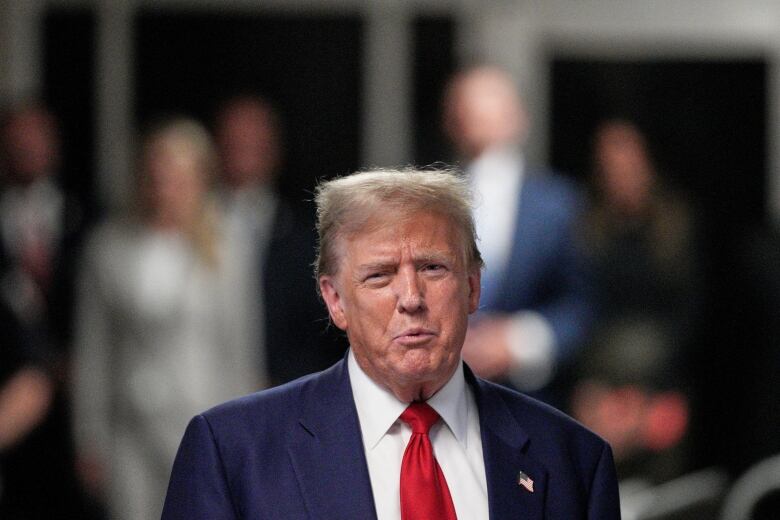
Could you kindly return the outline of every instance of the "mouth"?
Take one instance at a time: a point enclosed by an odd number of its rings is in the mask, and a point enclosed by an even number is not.
[[[430,329],[415,327],[404,330],[393,338],[395,342],[399,343],[406,346],[413,346],[426,343],[437,336],[436,332]]]

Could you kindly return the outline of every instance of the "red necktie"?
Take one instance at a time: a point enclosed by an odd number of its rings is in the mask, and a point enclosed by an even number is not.
[[[404,453],[401,470],[400,485],[401,520],[456,520],[456,514],[450,493],[444,476],[438,463],[434,457],[432,447],[428,433],[432,425],[439,420],[439,414],[424,402],[413,402],[399,417],[411,427],[412,434]]]

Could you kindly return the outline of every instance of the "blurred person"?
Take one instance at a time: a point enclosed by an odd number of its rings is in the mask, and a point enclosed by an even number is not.
[[[38,408],[44,415],[34,420],[35,426],[4,455],[4,472],[13,491],[5,496],[32,517],[48,517],[56,512],[65,515],[81,515],[82,500],[73,471],[73,451],[64,383],[72,307],[73,277],[80,241],[85,225],[81,207],[76,198],[63,189],[61,174],[61,138],[56,118],[41,102],[30,101],[10,106],[0,118],[0,303],[7,309],[4,320],[10,320],[23,338],[24,359],[35,359],[34,366],[20,372],[6,391],[27,394],[28,405],[42,402],[46,393],[47,406]],[[25,420],[21,418],[16,428],[24,429]],[[11,338],[1,337],[0,342],[14,342]]]
[[[593,264],[599,290],[600,322],[608,325],[613,320],[648,317],[662,322],[685,350],[689,349],[697,331],[697,319],[701,307],[700,270],[697,264],[698,248],[694,218],[687,201],[661,181],[652,160],[645,137],[636,125],[626,120],[606,120],[598,126],[594,139],[593,198],[586,217],[586,247]]]
[[[631,478],[641,479],[650,484],[657,484],[678,476],[689,469],[683,442],[688,430],[689,418],[689,402],[680,375],[679,346],[664,326],[650,319],[631,319],[612,323],[597,334],[583,356],[583,361],[578,370],[580,376],[573,395],[572,412],[575,418],[606,439],[612,447],[620,480]]]
[[[726,477],[721,471],[712,468],[705,472],[690,473],[694,468],[690,451],[691,404],[689,383],[680,360],[683,350],[679,340],[665,324],[648,317],[617,320],[600,329],[580,355],[581,362],[575,372],[576,382],[570,407],[573,417],[609,442],[613,450],[620,487],[621,507],[624,518],[712,518],[721,500]],[[673,503],[678,509],[674,515],[670,509]],[[661,515],[661,509],[670,512]]]
[[[697,234],[693,213],[687,201],[663,181],[654,163],[647,140],[637,124],[624,119],[608,119],[597,125],[593,141],[593,160],[592,195],[584,224],[585,247],[592,263],[599,294],[599,320],[595,328],[593,348],[582,351],[581,361],[587,380],[577,382],[573,408],[575,416],[614,442],[619,476],[637,491],[681,476],[693,469],[692,438],[712,439],[718,435],[710,431],[699,431],[697,398],[705,399],[696,378],[703,365],[693,362],[693,348],[698,337],[701,308],[701,288]]]
[[[265,391],[234,400],[195,416],[186,430],[175,463],[163,513],[163,520],[263,518],[285,519],[312,518],[347,520],[482,520],[500,518],[617,520],[619,516],[617,486],[609,445],[563,414],[526,396],[474,376],[460,358],[470,315],[478,309],[482,262],[476,242],[468,184],[452,172],[405,169],[361,172],[320,184],[317,190],[319,252],[315,267],[319,288],[333,323],[349,336],[350,352],[329,369]]]
[[[314,223],[311,215],[298,204],[281,196],[276,188],[276,181],[282,173],[281,125],[277,114],[268,102],[258,96],[240,96],[227,100],[216,114],[215,133],[220,159],[220,203],[225,216],[227,262],[233,267],[229,270],[237,277],[232,327],[244,338],[246,351],[255,351],[255,367],[265,386],[276,385],[327,367],[340,357],[345,347],[343,340],[327,327],[327,315],[311,289],[310,266],[314,259]]]
[[[234,277],[225,272],[223,240],[209,188],[216,165],[216,153],[210,136],[201,124],[187,119],[170,119],[154,127],[143,139],[136,178],[136,206],[133,214],[115,218],[96,230],[86,249],[80,277],[74,356],[74,424],[82,479],[95,495],[103,498],[113,519],[159,518],[169,474],[179,437],[192,413],[231,397],[256,390],[260,385],[252,358],[232,327]]]
[[[449,83],[444,100],[444,129],[464,162],[466,171],[479,197],[475,213],[478,235],[486,264],[480,312],[471,322],[463,353],[464,358],[480,376],[510,382],[515,386],[528,391],[544,389],[550,382],[557,367],[568,362],[584,342],[593,314],[589,292],[589,279],[574,233],[580,210],[580,195],[573,185],[559,176],[527,166],[522,147],[530,127],[529,117],[514,83],[506,72],[494,66],[477,66],[457,73]],[[547,399],[557,397],[547,388]]]
[[[70,316],[73,270],[76,246],[83,227],[81,211],[75,200],[60,187],[59,171],[61,152],[60,138],[56,119],[42,104],[32,102],[11,107],[0,123],[0,274],[0,293],[23,326],[37,336],[36,348],[57,352],[66,346]]]
[[[41,511],[39,495],[30,492],[29,472],[20,472],[17,464],[30,462],[19,459],[19,448],[44,420],[52,404],[54,392],[54,383],[48,372],[29,350],[29,343],[23,328],[4,301],[0,300],[0,383],[0,518],[13,518],[43,517],[45,513]]]

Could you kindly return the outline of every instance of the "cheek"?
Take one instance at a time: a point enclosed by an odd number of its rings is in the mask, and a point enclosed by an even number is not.
[[[386,329],[388,322],[392,319],[395,307],[392,297],[386,290],[374,291],[357,291],[341,302],[350,328],[368,337],[379,336]]]
[[[471,303],[470,295],[471,291],[468,286],[464,287],[459,284],[457,286],[443,288],[430,300],[429,307],[431,312],[434,316],[438,316],[442,323],[447,325],[446,329],[452,336],[464,335],[468,324],[468,314],[470,313]]]

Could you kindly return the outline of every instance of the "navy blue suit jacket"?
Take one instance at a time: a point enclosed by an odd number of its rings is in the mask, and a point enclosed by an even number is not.
[[[377,518],[361,437],[361,432],[351,390],[346,360],[342,360],[330,369],[269,390],[231,401],[194,418],[187,428],[175,461],[162,517],[166,520],[280,519],[364,520]],[[518,393],[476,378],[466,369],[467,378],[478,404],[491,519],[604,520],[619,519],[617,485],[610,448],[604,441],[558,411]],[[518,484],[518,472],[524,471],[534,482],[533,494]]]
[[[583,202],[574,184],[558,175],[548,172],[527,171],[523,180],[510,253],[506,267],[499,275],[490,294],[483,293],[479,308],[485,311],[510,313],[523,310],[535,310],[547,319],[555,333],[559,359],[568,360],[584,343],[594,317],[592,278],[589,274],[584,257],[578,246],[577,230]]]

